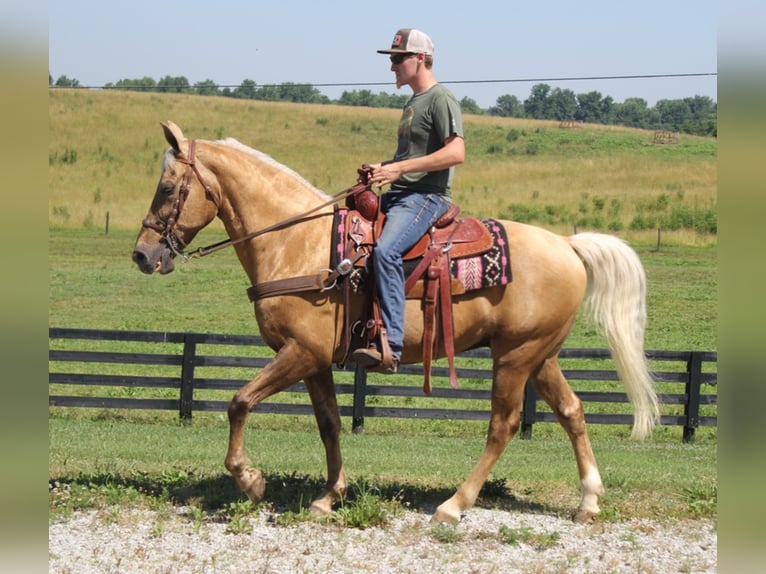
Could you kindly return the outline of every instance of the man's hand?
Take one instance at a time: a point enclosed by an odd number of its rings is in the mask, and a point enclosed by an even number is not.
[[[371,164],[372,171],[371,182],[377,185],[378,189],[380,189],[385,185],[390,184],[398,180],[404,172],[399,168],[397,167],[397,163],[393,162],[394,163],[385,163]]]

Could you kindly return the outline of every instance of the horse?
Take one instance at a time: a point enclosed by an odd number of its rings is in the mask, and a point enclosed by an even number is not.
[[[488,346],[492,358],[491,411],[485,446],[473,469],[454,494],[435,509],[432,522],[458,524],[462,513],[472,507],[493,466],[519,428],[524,390],[528,380],[551,408],[572,443],[581,485],[582,499],[572,518],[577,523],[589,523],[600,512],[599,499],[605,492],[586,427],[582,404],[563,375],[557,358],[582,305],[604,334],[634,412],[632,438],[648,438],[659,419],[658,401],[643,349],[646,320],[646,274],[637,253],[624,241],[608,234],[583,232],[566,237],[527,223],[498,220],[506,231],[511,253],[512,280],[504,285],[464,292],[452,299],[454,351]],[[161,123],[169,147],[163,157],[161,174],[150,209],[137,236],[132,258],[142,273],[172,273],[175,261],[200,230],[218,216],[252,285],[318,274],[328,267],[334,199],[288,167],[230,137],[220,140],[186,139],[176,123]],[[343,305],[362,308],[361,295],[354,295],[348,303],[338,288],[319,288],[254,300],[254,312],[261,336],[276,354],[266,366],[236,392],[228,407],[229,439],[224,465],[244,493],[255,503],[263,499],[266,483],[261,471],[251,466],[245,444],[245,423],[250,411],[264,399],[304,380],[326,454],[327,476],[324,489],[310,505],[309,513],[326,516],[346,493],[347,481],[339,441],[341,423],[333,380],[333,364],[343,360]],[[423,329],[420,301],[407,300],[402,364],[420,363]],[[444,345],[440,340],[436,356],[444,357]]]

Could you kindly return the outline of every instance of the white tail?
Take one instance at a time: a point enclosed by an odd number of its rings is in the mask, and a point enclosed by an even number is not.
[[[644,337],[646,322],[646,278],[643,266],[636,252],[620,239],[610,235],[594,233],[580,233],[568,238],[570,243],[585,265],[588,275],[588,282],[585,305],[594,321],[606,337],[618,373],[634,410],[633,438],[648,438],[659,419],[659,407],[653,380],[648,368],[644,351]]]

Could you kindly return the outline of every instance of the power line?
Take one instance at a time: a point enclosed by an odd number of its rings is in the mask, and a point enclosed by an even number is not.
[[[700,73],[654,74],[607,76],[575,76],[567,77],[492,79],[478,80],[439,80],[443,84],[493,84],[514,83],[587,81],[602,80],[658,79],[665,78],[710,77],[717,76],[717,72],[704,72]],[[303,86],[310,86],[315,88],[324,87],[357,87],[390,86],[392,82],[347,82],[313,83],[306,82],[298,83],[284,82],[280,84],[255,84],[256,87],[279,87],[286,84],[298,87]],[[239,84],[213,84],[217,88],[237,88],[243,86]],[[154,89],[166,87],[171,88],[177,87],[158,85],[143,88]],[[87,88],[103,88],[107,86],[77,86]],[[125,86],[135,89],[140,89],[144,86]]]
[[[502,83],[549,82],[578,81],[607,80],[642,79],[672,78],[691,77],[717,76],[717,72],[709,72],[705,73],[656,74],[634,75],[608,76],[584,76],[541,78],[488,79],[486,80],[439,80],[443,84],[479,84]],[[392,83],[388,82],[335,83],[320,83],[308,84],[316,87],[336,87],[387,86]],[[236,86],[220,86],[223,87],[238,87]]]

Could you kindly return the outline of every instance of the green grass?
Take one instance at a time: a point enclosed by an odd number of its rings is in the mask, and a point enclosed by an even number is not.
[[[285,164],[328,193],[335,193],[354,183],[358,166],[392,157],[400,111],[394,110],[262,102],[184,95],[55,89],[49,92],[49,226],[103,229],[108,211],[113,228],[134,229],[145,215],[159,175],[161,155],[167,147],[158,122],[172,120],[182,128],[187,137],[209,139],[232,136]],[[630,236],[661,227],[668,232],[682,220],[685,227],[673,233],[691,242],[709,242],[716,237],[706,230],[715,225],[717,202],[717,140],[686,135],[675,145],[652,145],[652,131],[589,124],[577,130],[559,128],[557,122],[466,115],[464,119],[467,159],[456,171],[453,189],[454,199],[469,215],[511,217],[547,226],[559,232],[570,232],[573,227],[618,231]]]
[[[76,510],[105,508],[114,504],[140,506],[191,505],[210,515],[254,513],[222,465],[227,434],[224,426],[183,426],[172,423],[107,420],[63,420],[53,417],[49,426],[49,510],[53,519],[64,517]],[[410,436],[394,437],[370,432],[355,436],[346,429],[341,437],[347,471],[354,486],[338,521],[349,528],[382,521],[403,506],[429,513],[452,493],[476,460],[484,444],[481,437]],[[620,520],[634,517],[663,518],[691,518],[716,516],[716,446],[705,442],[689,445],[657,440],[641,443],[612,438],[594,439],[594,447],[608,494],[603,498],[604,520]],[[579,483],[569,441],[560,436],[543,440],[513,441],[491,474],[477,504],[482,507],[570,516],[579,501]],[[249,425],[250,457],[265,473],[268,485],[263,508],[300,515],[323,487],[324,455],[317,433],[305,430],[277,431],[261,428],[256,415]]]

